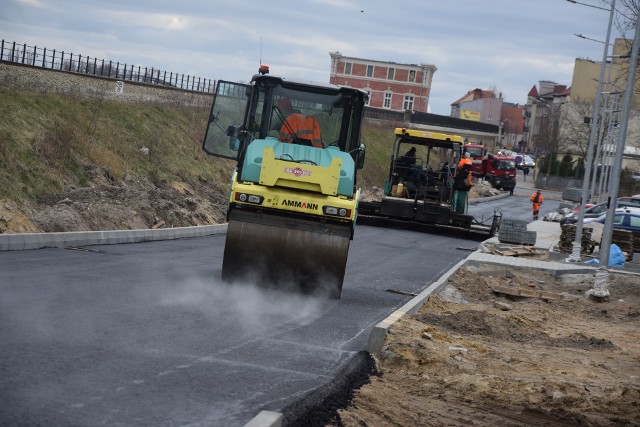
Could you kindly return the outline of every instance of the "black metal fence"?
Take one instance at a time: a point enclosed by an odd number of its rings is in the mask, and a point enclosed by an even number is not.
[[[136,65],[104,60],[67,52],[52,50],[7,41],[3,39],[0,46],[0,61],[4,61],[63,71],[90,75],[148,84],[173,87],[192,91],[213,93],[215,89],[215,80],[160,70]]]

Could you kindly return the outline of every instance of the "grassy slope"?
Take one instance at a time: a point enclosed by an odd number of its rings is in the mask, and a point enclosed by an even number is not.
[[[161,180],[174,181],[202,179],[211,182],[228,182],[231,166],[230,162],[207,156],[200,148],[207,121],[208,111],[191,108],[180,108],[150,104],[81,99],[76,97],[58,94],[18,91],[0,87],[0,198],[13,200],[20,206],[31,205],[41,197],[61,192],[68,186],[83,187],[92,185],[91,176],[86,173],[86,165],[94,165],[105,169],[116,179],[146,176],[155,181]],[[382,186],[387,173],[394,128],[367,124],[363,130],[362,141],[368,146],[365,168],[359,173],[359,187]],[[139,152],[144,146],[150,150],[148,156]]]
[[[85,174],[85,165],[95,165],[106,169],[115,178],[146,176],[154,180],[167,180],[200,179],[213,180],[228,179],[229,163],[208,156],[200,149],[208,112],[201,110],[144,104],[124,103],[99,100],[85,100],[70,96],[11,90],[0,87],[0,197],[13,200],[22,205],[37,200],[40,196],[60,192],[68,185],[80,187],[91,185],[90,177]],[[144,146],[150,150],[147,156],[140,151]]]

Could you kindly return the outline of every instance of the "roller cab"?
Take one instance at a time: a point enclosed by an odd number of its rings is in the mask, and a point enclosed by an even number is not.
[[[217,85],[203,148],[209,154],[237,161],[237,166],[232,177],[227,214],[228,226],[222,268],[222,279],[229,282],[248,281],[281,289],[327,294],[338,299],[341,295],[350,241],[353,237],[359,194],[356,185],[356,172],[364,163],[364,145],[360,143],[360,130],[366,93],[352,88],[281,78],[261,72],[248,84],[220,81]]]

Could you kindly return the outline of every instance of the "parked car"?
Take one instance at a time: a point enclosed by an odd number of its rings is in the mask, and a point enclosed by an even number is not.
[[[607,207],[607,202],[602,202],[585,209],[584,217],[585,219],[583,223],[588,223],[597,220],[602,214],[606,213]],[[630,207],[633,208],[640,208],[640,195],[636,195],[631,197],[620,197],[616,206],[616,208]],[[560,221],[560,225],[571,224],[576,224],[579,214],[579,207],[563,217]]]
[[[628,230],[636,232],[640,232],[640,208],[635,208],[626,207],[622,208],[616,209],[614,218],[613,223],[613,228],[617,229],[621,229]],[[604,224],[606,219],[606,213],[598,217],[595,222],[598,222]]]
[[[523,158],[523,164],[524,166],[528,166],[530,168],[534,168],[535,166],[535,161],[532,157],[528,155],[524,155]]]
[[[631,176],[632,180],[636,183],[640,183],[640,171],[632,171]]]

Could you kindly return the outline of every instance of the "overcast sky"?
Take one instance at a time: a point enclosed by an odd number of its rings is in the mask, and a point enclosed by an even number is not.
[[[576,33],[604,42],[609,16],[608,12],[559,0],[302,0],[296,2],[281,0],[175,0],[170,2],[157,0],[2,0],[0,19],[1,39],[52,49],[208,78],[248,82],[261,61],[270,66],[272,74],[329,82],[330,52],[338,51],[346,56],[414,64],[426,63],[436,66],[429,104],[431,113],[450,114],[450,104],[474,88],[497,88],[507,102],[525,104],[527,92],[540,80],[550,80],[570,86],[575,58],[603,59],[603,44],[575,37]],[[601,5],[599,0],[583,0],[585,4]]]

